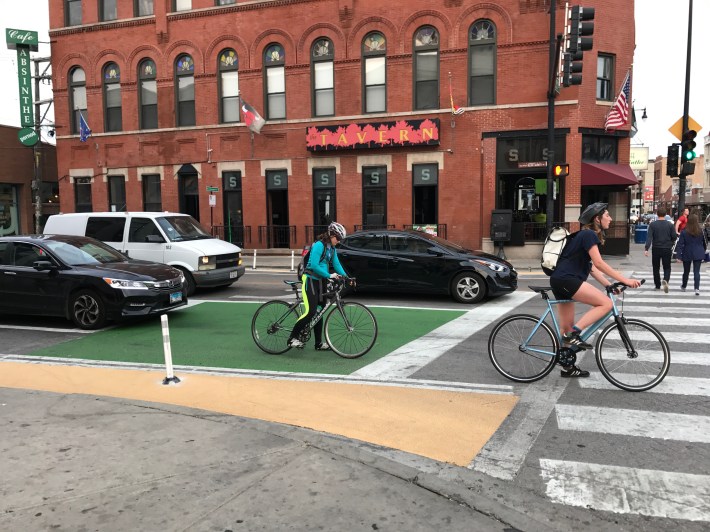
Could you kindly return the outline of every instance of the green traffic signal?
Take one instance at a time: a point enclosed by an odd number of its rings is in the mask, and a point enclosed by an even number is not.
[[[690,129],[683,132],[681,145],[682,147],[682,156],[684,161],[691,161],[695,159],[696,155],[695,151],[696,143],[694,139],[697,135],[697,131]]]

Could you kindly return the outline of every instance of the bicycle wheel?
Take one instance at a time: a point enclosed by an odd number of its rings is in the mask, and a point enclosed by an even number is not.
[[[540,318],[532,315],[512,315],[500,321],[491,332],[488,343],[488,351],[490,359],[497,371],[510,380],[524,383],[533,382],[542,378],[551,372],[557,360],[558,340],[551,327],[545,322],[539,323]]]
[[[326,340],[336,354],[344,358],[354,359],[362,356],[370,350],[376,341],[378,329],[375,317],[367,307],[359,303],[349,302],[342,304],[342,313],[337,306],[328,314],[324,325]]]
[[[263,304],[258,308],[253,317],[251,329],[253,339],[258,347],[269,354],[282,354],[291,348],[286,344],[298,317],[297,310],[284,301],[274,300]]]
[[[596,359],[599,369],[608,381],[622,390],[631,391],[644,391],[652,388],[661,382],[668,372],[670,365],[670,350],[666,340],[658,330],[648,323],[635,319],[626,319],[624,326],[631,344],[632,354],[629,353],[622,339],[618,324],[613,322],[601,332],[596,344]]]

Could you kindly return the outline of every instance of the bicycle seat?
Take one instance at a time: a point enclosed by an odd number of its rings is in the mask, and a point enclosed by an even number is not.
[[[546,292],[551,290],[551,286],[529,286],[529,289],[533,290],[534,292],[541,293]]]

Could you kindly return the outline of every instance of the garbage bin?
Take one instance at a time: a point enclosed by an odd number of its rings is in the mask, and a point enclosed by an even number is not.
[[[634,242],[638,244],[645,244],[647,239],[648,225],[646,224],[637,224],[635,230],[634,238]]]

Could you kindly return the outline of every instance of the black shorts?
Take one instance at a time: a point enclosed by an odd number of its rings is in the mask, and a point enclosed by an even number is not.
[[[561,300],[571,299],[578,290],[584,281],[577,278],[566,277],[561,279],[550,277],[550,285],[556,299]]]

